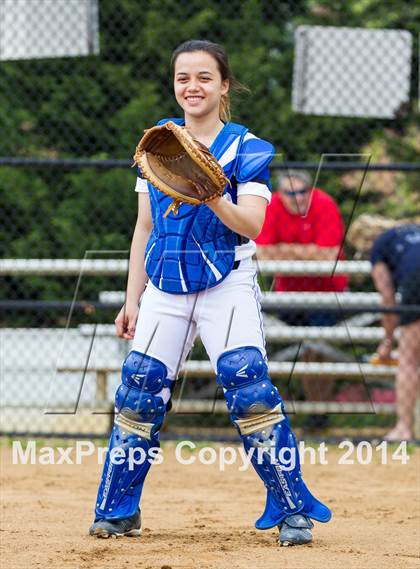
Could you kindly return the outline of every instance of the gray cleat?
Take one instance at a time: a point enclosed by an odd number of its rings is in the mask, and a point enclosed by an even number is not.
[[[89,535],[101,538],[118,537],[127,536],[131,537],[140,536],[141,532],[141,519],[140,512],[138,511],[130,517],[123,519],[107,519],[95,520],[89,530]]]
[[[294,514],[294,515],[287,516],[279,527],[280,532],[278,540],[281,546],[297,545],[310,543],[312,540],[312,534],[310,530],[312,529],[314,525],[310,519],[306,516],[301,514]]]

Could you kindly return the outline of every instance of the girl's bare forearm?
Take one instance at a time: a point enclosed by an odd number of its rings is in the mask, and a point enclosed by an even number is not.
[[[235,204],[221,198],[210,201],[206,204],[219,218],[223,223],[233,231],[239,234],[247,237],[254,240],[260,232],[264,221],[265,209],[263,210],[259,207],[255,207],[243,205]]]
[[[138,304],[147,282],[148,278],[144,266],[144,257],[146,246],[150,236],[150,231],[139,224],[137,224],[134,232],[130,251],[129,270],[127,285],[126,300],[126,304]]]

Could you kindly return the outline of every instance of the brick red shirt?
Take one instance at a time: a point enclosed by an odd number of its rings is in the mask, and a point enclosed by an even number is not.
[[[257,245],[271,245],[279,243],[315,244],[321,247],[332,247],[340,245],[344,234],[344,225],[338,208],[335,202],[329,195],[317,188],[314,188],[307,214],[306,216],[291,213],[285,208],[280,193],[273,193],[271,202],[268,206],[264,225],[260,234],[256,240]],[[327,277],[300,277],[275,275],[275,291],[334,291],[341,292],[347,287],[348,281],[347,276]],[[345,258],[341,254],[340,259]]]

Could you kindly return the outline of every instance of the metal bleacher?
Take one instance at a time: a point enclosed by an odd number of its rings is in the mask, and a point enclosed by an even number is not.
[[[328,309],[359,314],[354,318],[345,317],[339,325],[322,327],[296,326],[287,326],[275,317],[267,316],[265,325],[266,341],[273,344],[312,342],[323,342],[335,345],[376,345],[385,336],[382,327],[369,324],[378,320],[380,309],[380,294],[369,292],[320,293],[287,293],[265,292],[261,303],[264,311],[285,307],[305,310],[316,308]],[[109,276],[127,274],[127,260],[113,259],[71,259],[67,260],[53,259],[5,259],[0,262],[0,275],[17,276],[40,275],[85,277],[103,275]],[[302,377],[309,378],[338,378],[357,382],[384,379],[393,380],[396,374],[397,366],[377,365],[355,361],[351,362],[271,361],[269,367],[272,378]],[[370,263],[366,261],[341,261],[337,263],[326,261],[261,261],[256,264],[257,271],[266,275],[280,273],[284,275],[317,275],[346,274],[361,277],[370,275]],[[286,403],[290,412],[291,406],[295,412],[317,414],[328,412],[361,413],[395,413],[395,404],[319,402],[307,402]],[[106,403],[108,375],[121,371],[119,366],[101,366],[100,362],[93,366],[66,366],[59,368],[58,372],[96,373],[96,403]],[[174,407],[181,412],[227,412],[223,401],[185,399],[174,403]],[[180,376],[211,377],[214,373],[209,362],[189,360],[180,371]],[[114,336],[114,326],[105,324],[82,324],[77,327],[81,336],[110,337]],[[98,300],[104,306],[124,303],[124,293],[119,291],[102,291]],[[376,318],[367,317],[372,309],[376,314]]]

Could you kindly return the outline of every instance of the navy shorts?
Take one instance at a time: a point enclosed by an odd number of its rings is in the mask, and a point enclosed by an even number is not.
[[[409,273],[403,280],[399,288],[402,297],[401,300],[401,304],[406,306],[415,305],[419,310],[420,306],[420,268]],[[420,319],[420,312],[409,311],[400,314],[400,325],[407,325]]]

